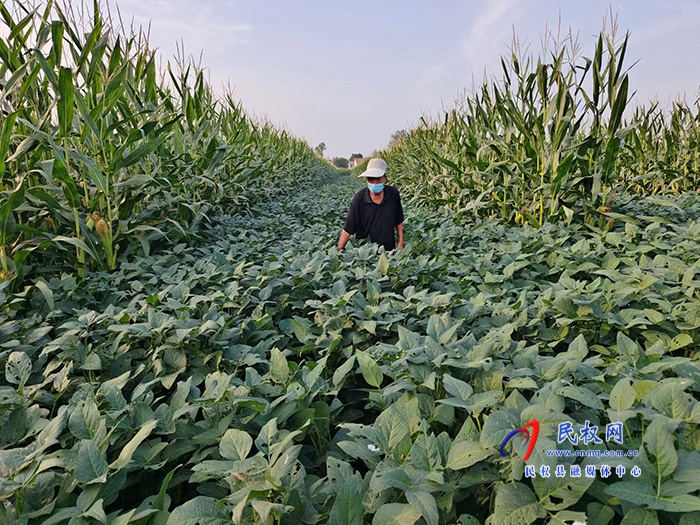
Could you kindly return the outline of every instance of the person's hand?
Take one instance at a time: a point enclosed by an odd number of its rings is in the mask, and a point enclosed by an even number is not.
[[[400,241],[397,246],[399,249],[403,249],[404,245],[403,241]]]

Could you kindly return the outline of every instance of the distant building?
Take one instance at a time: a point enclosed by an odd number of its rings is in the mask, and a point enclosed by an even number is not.
[[[349,164],[349,168],[352,168],[357,166],[361,164],[365,160],[361,154],[354,154],[350,157]]]

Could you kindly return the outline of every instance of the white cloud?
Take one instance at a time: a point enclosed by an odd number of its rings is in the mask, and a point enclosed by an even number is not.
[[[223,11],[220,3],[210,1],[194,2],[186,0],[118,0],[118,5],[125,23],[130,23],[131,19],[146,28],[151,21],[151,32],[159,43],[169,42],[167,46],[161,46],[166,57],[174,53],[175,42],[184,39],[185,48],[197,56],[202,48],[208,56],[227,51],[239,45],[249,43],[251,34],[254,30],[253,26],[240,19],[236,12],[237,6],[235,2],[225,2]]]
[[[517,0],[491,0],[486,4],[486,8],[481,11],[475,19],[467,36],[462,43],[463,49],[469,62],[475,66],[482,66],[490,63],[492,59],[497,58],[504,50],[504,39],[510,31],[510,21],[515,19],[520,7]]]

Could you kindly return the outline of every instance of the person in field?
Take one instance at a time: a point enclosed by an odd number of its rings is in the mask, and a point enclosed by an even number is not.
[[[379,158],[371,158],[367,165],[367,169],[358,177],[366,179],[367,187],[358,191],[351,201],[347,217],[338,242],[338,250],[341,251],[353,233],[360,239],[369,237],[371,241],[384,246],[387,252],[396,248],[395,229],[398,234],[398,247],[403,249],[403,224],[404,218],[399,191],[395,186],[385,185],[386,179],[387,162]]]

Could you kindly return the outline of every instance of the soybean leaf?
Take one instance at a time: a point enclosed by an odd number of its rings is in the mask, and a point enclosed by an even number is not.
[[[222,457],[238,461],[246,458],[252,447],[253,441],[252,437],[247,433],[238,429],[228,429],[224,434],[219,444],[219,451]]]
[[[283,383],[286,381],[289,374],[289,366],[285,357],[279,349],[273,348],[270,355],[270,373],[272,380],[278,383]]]
[[[231,521],[231,516],[226,514],[220,504],[214,498],[203,496],[198,496],[193,499],[174,509],[168,518],[166,525],[230,525]]]
[[[380,388],[383,380],[383,374],[380,368],[374,360],[370,356],[363,352],[358,350],[356,353],[362,375],[367,383],[377,388]]]
[[[675,470],[678,464],[678,457],[673,442],[672,436],[662,418],[657,417],[649,425],[645,431],[643,440],[647,451],[654,456],[656,464],[656,471],[660,477],[668,476]]]
[[[104,483],[107,479],[108,464],[104,456],[93,440],[85,440],[80,442],[80,446],[77,457],[75,469],[75,476],[77,481],[84,484],[91,483]]]
[[[478,442],[470,441],[455,441],[450,450],[447,460],[447,468],[454,470],[458,470],[466,468],[475,464],[487,458],[493,454],[490,450],[484,450]]]
[[[358,474],[356,474],[345,479],[341,486],[330,513],[329,525],[362,525],[364,522],[364,508],[361,502],[364,495],[364,490],[361,479]]]
[[[389,503],[381,506],[376,512],[372,522],[373,525],[413,525],[421,518],[421,513],[411,505],[398,503]]]
[[[544,508],[538,501],[532,491],[524,483],[506,483],[497,488],[493,517],[494,523],[501,525],[526,525],[546,516],[546,512]]]
[[[618,411],[626,410],[631,407],[634,403],[636,396],[634,388],[632,388],[628,379],[625,378],[618,381],[613,388],[610,394],[609,404],[612,409]]]
[[[131,459],[133,454],[144,439],[148,437],[156,426],[158,422],[157,420],[153,420],[144,424],[143,424],[141,428],[137,433],[124,447],[120,453],[118,458],[109,466],[116,469],[121,469],[128,465]]]

